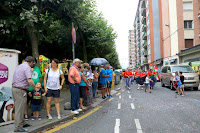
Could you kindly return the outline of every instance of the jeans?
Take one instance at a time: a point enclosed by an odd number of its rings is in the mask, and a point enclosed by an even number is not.
[[[69,86],[71,94],[71,110],[74,111],[79,109],[79,97],[80,99],[79,85],[77,84],[71,84],[70,82]]]
[[[124,77],[124,84],[125,88],[127,86],[126,82],[127,84],[127,78]]]
[[[126,86],[130,88],[131,84],[131,78],[127,78],[126,81]]]
[[[96,91],[98,84],[98,82],[93,82],[92,85],[93,98],[95,98]]]

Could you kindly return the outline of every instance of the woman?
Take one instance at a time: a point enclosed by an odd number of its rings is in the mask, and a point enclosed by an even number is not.
[[[88,86],[87,82],[87,78],[84,74],[83,72],[84,68],[84,66],[82,65],[80,65],[79,70],[81,77],[81,81],[79,85],[80,95],[80,108],[86,110],[87,108],[83,106],[83,99],[86,99],[86,87]]]
[[[92,71],[90,70],[90,66],[88,66],[84,69],[88,72],[86,73],[87,77],[87,81],[88,85],[87,90],[88,90],[87,101],[87,106],[91,106],[89,105],[93,104],[93,94],[92,89],[93,75]]]
[[[136,83],[138,87],[137,89],[139,90],[141,86],[142,82],[141,84],[142,71],[141,69],[138,69],[138,71],[135,76],[136,78]]]
[[[95,66],[91,66],[92,72],[94,75],[94,77],[92,85],[93,96],[93,100],[96,101],[95,94],[96,96],[96,92],[98,85],[98,81],[99,75],[97,71]]]
[[[47,115],[48,119],[52,119],[52,116],[50,114],[50,110],[52,98],[54,98],[55,105],[58,117],[58,119],[61,119],[60,112],[60,107],[59,103],[60,91],[61,90],[64,83],[64,77],[63,72],[59,69],[58,68],[58,62],[60,62],[56,59],[53,59],[51,63],[51,68],[50,68],[46,70],[45,69],[44,83],[44,87],[45,91],[47,94],[46,93],[47,101],[46,105]],[[61,79],[61,84],[60,81],[60,76],[62,80]]]
[[[156,82],[156,78],[155,77],[156,76],[156,73],[153,71],[153,69],[150,69],[150,72],[148,74],[150,76],[150,78],[152,81],[150,81],[150,88],[153,89],[153,88]],[[152,82],[152,81],[154,81]]]

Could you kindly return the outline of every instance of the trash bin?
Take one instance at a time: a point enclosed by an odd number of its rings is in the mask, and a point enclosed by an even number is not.
[[[120,73],[116,72],[115,71],[116,76],[115,77],[115,83],[116,85],[119,84],[120,80]]]

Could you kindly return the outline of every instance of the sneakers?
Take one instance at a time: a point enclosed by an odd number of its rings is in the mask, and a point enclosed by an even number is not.
[[[181,96],[185,96],[183,93]]]
[[[76,111],[71,111],[72,114],[79,114],[79,112],[75,110]]]
[[[58,115],[58,119],[61,119],[61,117],[59,113]]]
[[[139,88],[138,86],[137,90],[141,89]]]
[[[127,88],[130,90],[130,87]]]
[[[79,112],[80,112],[83,110],[81,109],[76,110]]]
[[[110,97],[113,97],[111,94]]]
[[[52,118],[52,117],[49,113],[47,116],[50,121]]]
[[[32,117],[32,120],[35,120],[35,117]]]
[[[27,121],[28,121],[28,114],[27,116],[26,114],[24,119]]]

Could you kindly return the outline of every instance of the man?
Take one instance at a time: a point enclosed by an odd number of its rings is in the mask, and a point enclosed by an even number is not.
[[[113,71],[110,67],[110,64],[108,64],[108,69],[106,69],[107,75],[109,75],[109,77],[107,79],[107,91],[108,89],[107,94],[108,99],[109,98],[113,97],[111,94],[112,80]]]
[[[131,69],[129,67],[128,70],[125,74],[126,78],[127,76],[126,82],[127,80],[126,84],[128,89],[130,90],[131,84],[131,78],[133,74],[132,73]]]
[[[104,99],[107,97],[105,95],[107,87],[107,79],[109,76],[108,74],[107,76],[106,68],[107,70],[108,66],[106,63],[101,70],[100,75],[100,81],[102,89],[102,98]]]
[[[127,69],[125,69],[124,76],[124,86],[127,87],[127,78],[128,78],[126,74],[127,73]]]
[[[79,84],[81,81],[81,74],[80,76],[79,71],[78,66],[79,68],[81,63],[80,59],[74,59],[73,64],[70,68],[69,70],[68,79],[70,83],[69,86],[71,94],[71,113],[74,114],[79,114],[80,111],[82,111],[82,109],[79,109],[79,101],[80,95],[79,88]]]
[[[15,109],[15,127],[14,132],[26,132],[25,127],[29,127],[30,125],[25,123],[24,116],[26,106],[27,98],[27,91],[31,85],[34,89],[35,87],[35,85],[32,79],[32,72],[31,67],[35,66],[33,65],[35,61],[35,60],[32,56],[28,56],[27,58],[26,56],[25,62],[21,64],[15,69],[13,77],[12,86],[12,93],[14,101]]]
[[[42,76],[40,70],[37,66],[34,66],[37,64],[37,60],[35,57],[35,62],[34,60],[32,71],[33,71],[32,75],[32,79],[35,85],[36,84],[39,82],[41,83],[42,81]],[[31,103],[31,98],[28,94],[30,92],[34,90],[35,89],[31,86],[30,86],[27,92],[27,100],[27,104],[25,112],[25,120],[28,120],[28,108],[30,101]]]

